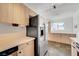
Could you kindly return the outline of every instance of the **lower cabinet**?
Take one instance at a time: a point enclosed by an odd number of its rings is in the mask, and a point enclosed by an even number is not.
[[[77,51],[74,44],[74,41],[72,41],[71,44],[71,55],[73,56],[77,56]]]
[[[34,41],[30,41],[30,42],[22,44],[23,45],[19,45],[18,50],[18,56],[34,56]]]
[[[77,52],[76,48],[72,46],[72,56],[77,56]]]

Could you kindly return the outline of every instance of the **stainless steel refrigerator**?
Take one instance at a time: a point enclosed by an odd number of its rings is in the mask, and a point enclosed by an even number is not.
[[[48,38],[47,40],[48,34],[47,36],[48,32],[48,25],[45,23],[44,22],[42,27],[40,26],[39,25],[39,19],[40,21],[38,14],[37,16],[31,17],[29,20],[29,26],[26,27],[26,35],[32,37],[36,38],[35,39],[34,43],[35,47],[34,51],[35,49],[35,56],[46,56],[48,53]]]

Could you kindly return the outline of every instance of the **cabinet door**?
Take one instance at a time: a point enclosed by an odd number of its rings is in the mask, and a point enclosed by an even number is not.
[[[13,23],[27,25],[29,22],[29,16],[27,12],[27,9],[25,9],[26,7],[22,4],[18,3],[16,4],[12,3],[8,4],[10,3],[6,4],[8,3],[4,3],[0,4],[0,22],[7,23],[11,23],[12,24]]]
[[[77,56],[77,51],[75,47],[74,46],[74,41],[72,41],[71,44],[71,55],[73,56]]]
[[[10,3],[8,7],[9,7],[9,13],[8,11],[9,16],[8,14],[9,19],[8,20],[10,21],[8,22],[12,24],[14,19],[14,4],[12,3]]]
[[[71,49],[72,47],[72,56],[77,56],[77,52],[76,48],[72,46]]]
[[[32,56],[34,56],[34,41],[32,41],[26,44],[28,45],[27,48],[24,49],[25,55]]]
[[[26,19],[25,10],[24,6],[21,4],[14,4],[14,19],[13,23],[22,24],[26,24],[26,20],[29,20],[27,19]]]
[[[9,13],[8,15],[9,10],[9,6],[8,8],[9,4],[3,3],[1,4],[0,5],[0,22],[9,22],[8,18],[9,20]]]
[[[30,41],[32,42],[29,42],[25,44],[19,46],[18,56],[34,56],[34,41]]]
[[[14,8],[12,3],[3,3],[1,4],[0,5],[0,22],[5,23],[13,23],[13,18],[14,20],[13,16],[14,18]]]
[[[24,6],[25,12],[25,20],[27,26],[29,23],[29,14],[27,6]]]

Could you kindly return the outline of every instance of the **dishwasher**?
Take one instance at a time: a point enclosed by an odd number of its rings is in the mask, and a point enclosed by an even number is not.
[[[9,49],[5,50],[1,52],[0,51],[0,56],[17,56],[18,46],[14,46],[16,47],[13,47]]]

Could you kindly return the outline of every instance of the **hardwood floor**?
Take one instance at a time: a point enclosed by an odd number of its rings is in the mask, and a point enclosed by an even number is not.
[[[71,46],[70,45],[62,44],[62,43],[50,42],[49,40],[48,45],[48,55],[51,56],[71,56]]]

